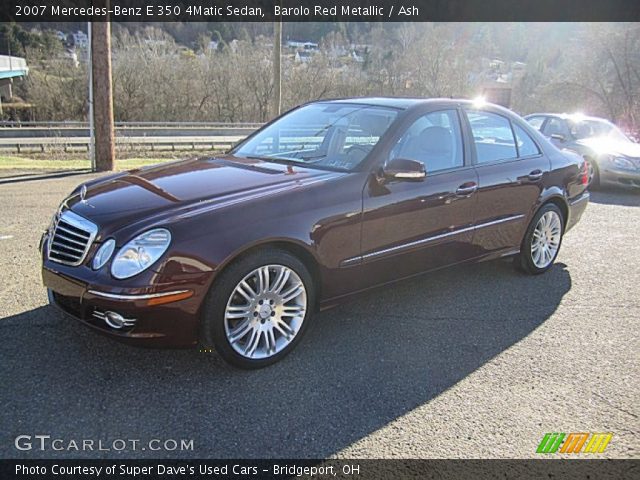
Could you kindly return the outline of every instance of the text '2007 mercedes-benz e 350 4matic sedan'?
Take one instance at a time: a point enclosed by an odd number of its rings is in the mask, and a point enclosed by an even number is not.
[[[446,99],[363,98],[315,102],[295,108],[251,135],[226,155],[169,163],[106,176],[81,185],[64,200],[42,240],[43,280],[52,303],[97,330],[123,341],[148,346],[177,347],[201,345],[214,348],[228,362],[244,368],[259,368],[281,359],[299,343],[316,310],[331,307],[354,293],[444,266],[514,256],[516,265],[525,272],[539,275],[551,267],[559,251],[564,233],[578,222],[588,202],[588,166],[580,156],[560,151],[520,117],[499,106]]]

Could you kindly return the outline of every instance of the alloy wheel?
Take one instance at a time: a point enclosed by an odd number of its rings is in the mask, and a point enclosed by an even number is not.
[[[559,215],[554,211],[547,211],[539,219],[532,236],[531,245],[531,255],[534,265],[539,268],[545,268],[554,261],[559,248],[561,237],[562,224]]]
[[[295,271],[283,265],[267,265],[255,269],[241,280],[236,286],[227,303],[224,322],[226,338],[234,350],[243,357],[251,359],[265,359],[277,354],[291,343],[299,331],[305,318],[307,307],[307,294],[304,283]]]

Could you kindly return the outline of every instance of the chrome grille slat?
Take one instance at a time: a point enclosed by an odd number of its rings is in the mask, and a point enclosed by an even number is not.
[[[83,254],[85,249],[81,249],[67,245],[66,245],[59,243],[60,242],[56,240],[52,242],[52,247],[59,247],[67,250],[71,250],[78,253]]]
[[[79,246],[84,247],[86,243],[86,241],[80,241],[72,239],[63,235],[58,231],[56,234],[56,238],[60,238],[68,242],[79,245]],[[59,227],[58,230],[62,230]]]
[[[83,236],[80,234],[62,226],[59,223],[57,228],[66,233],[86,240],[87,237],[88,239],[88,236]]]
[[[82,231],[65,222],[61,220],[59,226],[64,229],[67,233],[82,238],[87,238],[88,236],[87,232]]]
[[[59,214],[54,224],[50,238],[48,251],[50,260],[60,263],[73,266],[78,266],[84,261],[89,250],[98,232],[98,227],[93,223],[69,210],[66,210]]]
[[[70,258],[74,258],[75,260],[76,256],[75,255],[65,252],[64,252],[51,248],[50,252],[58,255],[62,255],[66,256]]]

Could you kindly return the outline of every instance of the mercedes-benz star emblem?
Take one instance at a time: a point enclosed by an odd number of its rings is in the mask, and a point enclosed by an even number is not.
[[[79,196],[80,194],[80,199],[81,203],[90,207],[93,208],[94,206],[89,203],[86,199],[87,188],[86,185],[83,185],[80,190]]]

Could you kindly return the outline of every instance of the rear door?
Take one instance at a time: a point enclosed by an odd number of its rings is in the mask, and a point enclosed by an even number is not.
[[[478,184],[476,214],[476,223],[472,242],[481,254],[485,254],[518,249],[531,212],[541,193],[544,177],[550,173],[550,163],[531,136],[522,127],[496,111],[467,109],[466,114],[474,152],[474,162],[478,177]]]

